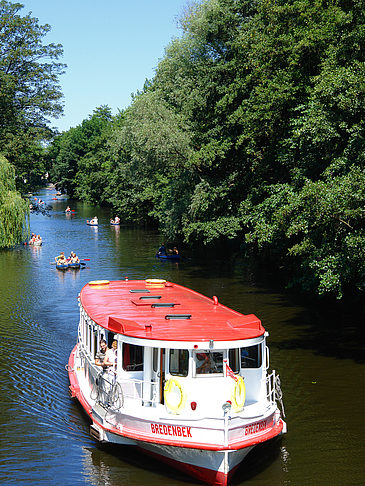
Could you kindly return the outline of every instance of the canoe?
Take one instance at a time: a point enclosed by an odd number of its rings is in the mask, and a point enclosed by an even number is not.
[[[35,246],[40,246],[42,245],[42,241],[38,241],[40,240],[36,241],[29,241],[29,243],[27,244]]]
[[[162,255],[156,254],[156,257],[162,260],[169,260],[176,261],[180,261],[181,256],[178,254],[172,254]]]
[[[120,223],[114,223],[110,222],[110,225],[119,226],[120,226]]]
[[[56,264],[56,268],[59,270],[67,270],[69,266],[67,263],[65,264]]]
[[[91,223],[88,219],[86,222],[87,225],[92,226],[98,226],[98,223]]]
[[[69,263],[68,266],[69,268],[74,269],[80,269],[80,265],[81,267],[80,263]]]

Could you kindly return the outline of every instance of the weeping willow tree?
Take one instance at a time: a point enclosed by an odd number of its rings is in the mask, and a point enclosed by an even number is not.
[[[28,214],[29,216],[29,207],[27,202],[21,198],[20,194],[16,191],[15,184],[15,171],[12,165],[0,154],[0,248],[9,247],[22,241],[29,231]]]

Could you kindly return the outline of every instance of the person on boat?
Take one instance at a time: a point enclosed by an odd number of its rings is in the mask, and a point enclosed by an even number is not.
[[[55,259],[57,265],[64,265],[68,263],[64,253],[63,251],[59,254],[61,255],[56,256]]]
[[[166,255],[166,248],[163,242],[157,252],[157,255]]]
[[[209,355],[205,353],[197,353],[196,358],[197,358],[197,362],[196,373],[199,374],[205,374],[209,373],[212,367],[211,359]]]
[[[80,263],[80,259],[79,258],[76,254],[75,252],[71,251],[70,255],[71,256],[67,259],[69,263]]]
[[[173,255],[178,255],[179,253],[178,249],[176,248],[178,247],[173,247],[173,249],[169,249],[169,253]]]
[[[91,224],[95,224],[96,226],[98,223],[98,219],[96,215],[93,219],[91,219],[89,223]]]
[[[36,235],[34,240],[34,244],[38,245],[42,244],[42,239],[40,235]]]
[[[107,367],[108,377],[110,381],[111,385],[115,381],[116,377],[117,357],[117,341],[113,340],[112,344],[112,348],[108,349],[105,354],[105,357],[102,365]]]
[[[31,237],[28,244],[31,245],[34,243],[36,237],[35,233],[32,232],[31,235]]]
[[[65,211],[66,212],[71,212],[71,210],[69,206],[68,205]]]
[[[116,224],[120,224],[120,219],[117,215],[114,219],[114,223]]]
[[[106,340],[105,339],[101,339],[99,343],[99,350],[95,355],[95,365],[102,367],[104,372],[107,369],[107,365],[103,365],[106,353],[108,349]]]

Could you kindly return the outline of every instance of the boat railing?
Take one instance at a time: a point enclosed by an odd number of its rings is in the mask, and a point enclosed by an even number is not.
[[[115,410],[119,410],[123,408],[132,408],[136,406],[151,406],[157,402],[158,383],[145,381],[137,379],[120,379],[119,377],[115,379],[106,373],[100,372],[95,379],[95,385],[91,394],[91,398],[99,403],[102,407],[108,407]],[[144,387],[147,387],[151,394],[152,398],[146,398],[146,394],[144,394]]]
[[[274,369],[270,374],[267,375],[266,380],[267,399],[270,404],[275,404],[279,403],[283,415],[285,418],[285,412],[282,398],[283,398],[282,394],[280,378]]]

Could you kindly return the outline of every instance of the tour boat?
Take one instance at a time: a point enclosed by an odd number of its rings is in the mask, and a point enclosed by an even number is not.
[[[269,370],[269,352],[266,341],[268,334],[254,314],[244,315],[221,304],[215,295],[212,299],[180,285],[159,279],[133,280],[126,279],[119,281],[97,280],[84,285],[79,296],[80,317],[77,343],[71,353],[67,367],[70,383],[70,395],[78,400],[91,420],[90,433],[98,442],[133,446],[211,485],[226,486],[237,468],[255,446],[275,438],[287,432],[279,377],[274,370]],[[104,338],[109,346],[104,367],[94,363],[97,352],[100,364],[100,342]]]

